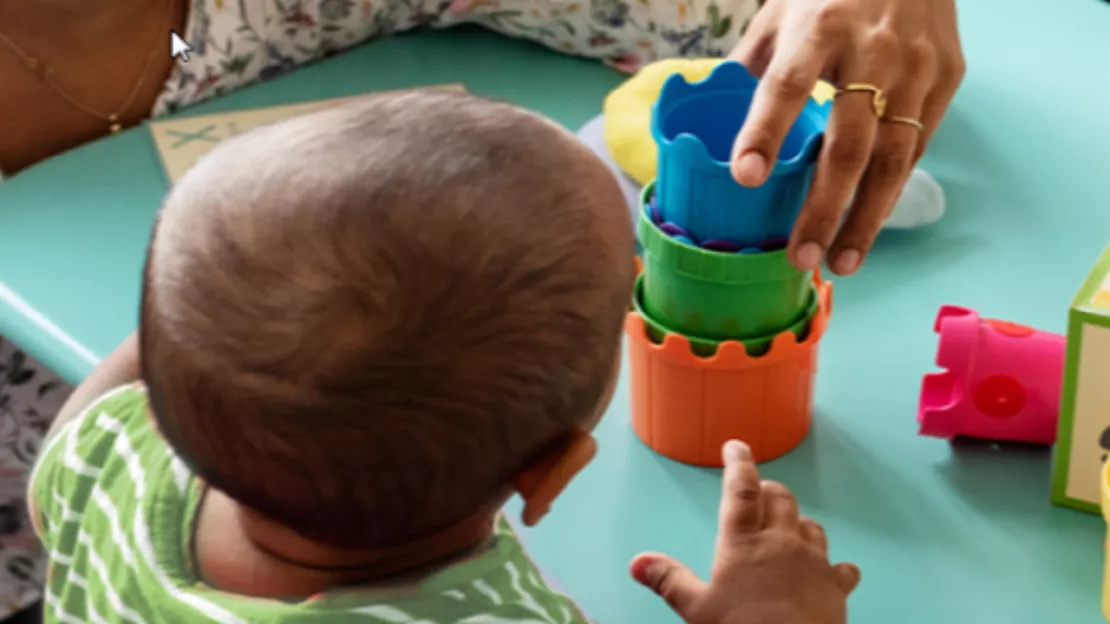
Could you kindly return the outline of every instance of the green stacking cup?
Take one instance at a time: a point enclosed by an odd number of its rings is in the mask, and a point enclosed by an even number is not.
[[[655,187],[651,182],[642,191],[638,232],[643,251],[643,307],[648,316],[670,329],[685,335],[718,340],[756,338],[775,334],[792,326],[803,317],[810,302],[812,273],[798,270],[789,263],[786,250],[746,254],[709,251],[679,242],[660,230],[650,218],[648,206]]]
[[[645,311],[642,304],[644,275],[640,275],[636,282],[633,297],[633,309],[643,319],[647,335],[650,341],[657,344],[663,344],[666,335],[678,333],[660,323]],[[817,313],[820,301],[816,288],[812,284],[809,288],[810,293],[807,305],[801,317],[786,329],[794,334],[799,342],[807,339],[812,320]],[[756,357],[766,354],[770,349],[771,344],[781,331],[773,334],[740,340],[749,356]],[[714,340],[681,334],[689,342],[691,350],[697,356],[710,357],[715,354],[723,340]]]

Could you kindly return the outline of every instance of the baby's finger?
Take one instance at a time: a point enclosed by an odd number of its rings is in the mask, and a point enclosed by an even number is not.
[[[861,573],[858,567],[850,563],[842,562],[833,566],[833,571],[836,582],[839,588],[846,594],[850,594],[859,584],[861,577]]]
[[[646,553],[637,556],[630,565],[630,573],[635,580],[658,595],[683,619],[688,621],[686,617],[699,596],[705,591],[706,584],[683,564],[672,558],[662,554]]]
[[[828,551],[828,544],[826,532],[822,526],[816,521],[808,517],[802,517],[799,524],[800,533],[803,539],[809,544],[818,550],[822,555],[827,557]]]
[[[719,513],[719,532],[721,537],[742,533],[751,533],[760,530],[762,526],[762,515],[760,506],[761,488],[759,474],[749,448],[744,443],[734,440],[726,443],[721,451],[725,466],[722,482],[722,495]]]
[[[775,527],[789,529],[797,529],[800,520],[798,503],[795,497],[783,484],[773,481],[764,481],[762,485],[761,498],[764,510],[763,525],[767,528]]]

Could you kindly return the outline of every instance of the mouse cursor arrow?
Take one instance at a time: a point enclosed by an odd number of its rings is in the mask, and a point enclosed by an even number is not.
[[[171,58],[179,58],[181,62],[186,63],[189,61],[189,52],[193,51],[193,46],[178,34],[171,30],[170,35],[171,39],[170,44],[170,54]]]

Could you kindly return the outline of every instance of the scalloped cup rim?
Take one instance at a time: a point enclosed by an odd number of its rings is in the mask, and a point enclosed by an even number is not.
[[[926,373],[923,378],[918,407],[918,422],[921,423],[930,418],[935,414],[953,411],[965,396],[958,384],[951,383],[956,375],[947,369]],[[940,384],[947,384],[947,390],[943,393],[936,387]]]
[[[729,167],[730,163],[713,158],[702,141],[691,133],[682,132],[671,138],[665,137],[659,126],[661,104],[670,100],[683,101],[697,95],[700,90],[714,87],[716,82],[734,73],[749,82],[747,91],[754,91],[759,83],[741,63],[733,61],[726,61],[718,65],[705,78],[689,83],[681,73],[675,73],[667,78],[652,109],[651,122],[651,133],[661,151],[666,146],[686,144],[707,161],[721,167]],[[794,155],[787,159],[778,158],[772,172],[788,173],[802,168],[817,149],[825,133],[823,129],[808,137]],[[831,100],[820,105],[811,96],[799,116],[819,116],[825,121],[831,108]],[[740,87],[731,86],[717,90],[731,92],[742,91]]]
[[[644,274],[640,273],[636,278],[632,301],[632,311],[642,318],[646,331],[649,326],[664,335],[664,345],[668,336],[681,336],[689,345],[690,350],[698,357],[705,359],[713,356],[699,354],[693,351],[695,344],[712,345],[716,353],[722,345],[731,342],[738,342],[743,344],[749,356],[757,359],[767,355],[767,352],[752,355],[749,350],[749,343],[769,343],[773,345],[775,340],[784,333],[792,334],[796,343],[804,342],[809,337],[807,332],[812,331],[814,321],[821,312],[822,293],[820,284],[811,281],[807,290],[810,294],[803,314],[789,325],[773,333],[744,337],[720,339],[697,336],[692,337],[669,327],[648,314],[642,304]],[[806,333],[806,338],[799,339],[799,334]]]
[[[697,157],[718,167],[726,169],[731,169],[731,161],[723,161],[712,157],[704,143],[694,135],[690,133],[681,133],[673,139],[667,139],[657,132],[654,127],[652,133],[661,151],[665,147],[671,148],[678,147],[693,151]],[[794,156],[788,159],[778,158],[771,175],[790,173],[804,169],[815,156],[824,137],[824,130],[809,136]]]
[[[832,284],[815,275],[813,281],[818,299],[818,310],[811,320],[811,326],[805,339],[801,339],[789,328],[781,330],[772,340],[768,350],[759,356],[749,355],[745,344],[739,340],[720,341],[716,352],[709,356],[698,355],[693,350],[693,345],[687,337],[679,333],[669,333],[664,336],[662,343],[653,342],[647,334],[648,323],[634,308],[627,312],[624,324],[625,332],[643,342],[645,347],[659,354],[680,357],[689,364],[695,363],[729,369],[737,369],[755,365],[770,365],[784,361],[795,355],[815,346],[823,337],[831,311]]]

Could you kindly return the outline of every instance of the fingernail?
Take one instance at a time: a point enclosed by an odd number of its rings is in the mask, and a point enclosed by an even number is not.
[[[658,560],[651,560],[644,568],[643,573],[644,579],[650,582],[658,578],[664,571],[664,563]]]
[[[766,159],[759,153],[750,151],[741,155],[735,163],[733,170],[733,174],[736,180],[741,184],[747,186],[756,186],[762,184],[766,176],[767,164]]]
[[[744,460],[750,455],[750,450],[745,444],[737,440],[731,440],[726,442],[722,450],[723,460],[727,463],[732,463]]]
[[[796,254],[796,258],[799,264],[798,268],[804,271],[817,269],[820,264],[823,253],[822,247],[815,243],[804,243],[798,250]]]
[[[651,586],[654,580],[662,571],[662,563],[658,558],[640,556],[634,562],[631,569],[631,574],[636,581],[644,585]]]
[[[835,261],[833,268],[835,273],[839,275],[849,275],[853,273],[857,270],[860,263],[861,255],[859,251],[853,249],[849,249],[842,252]]]

